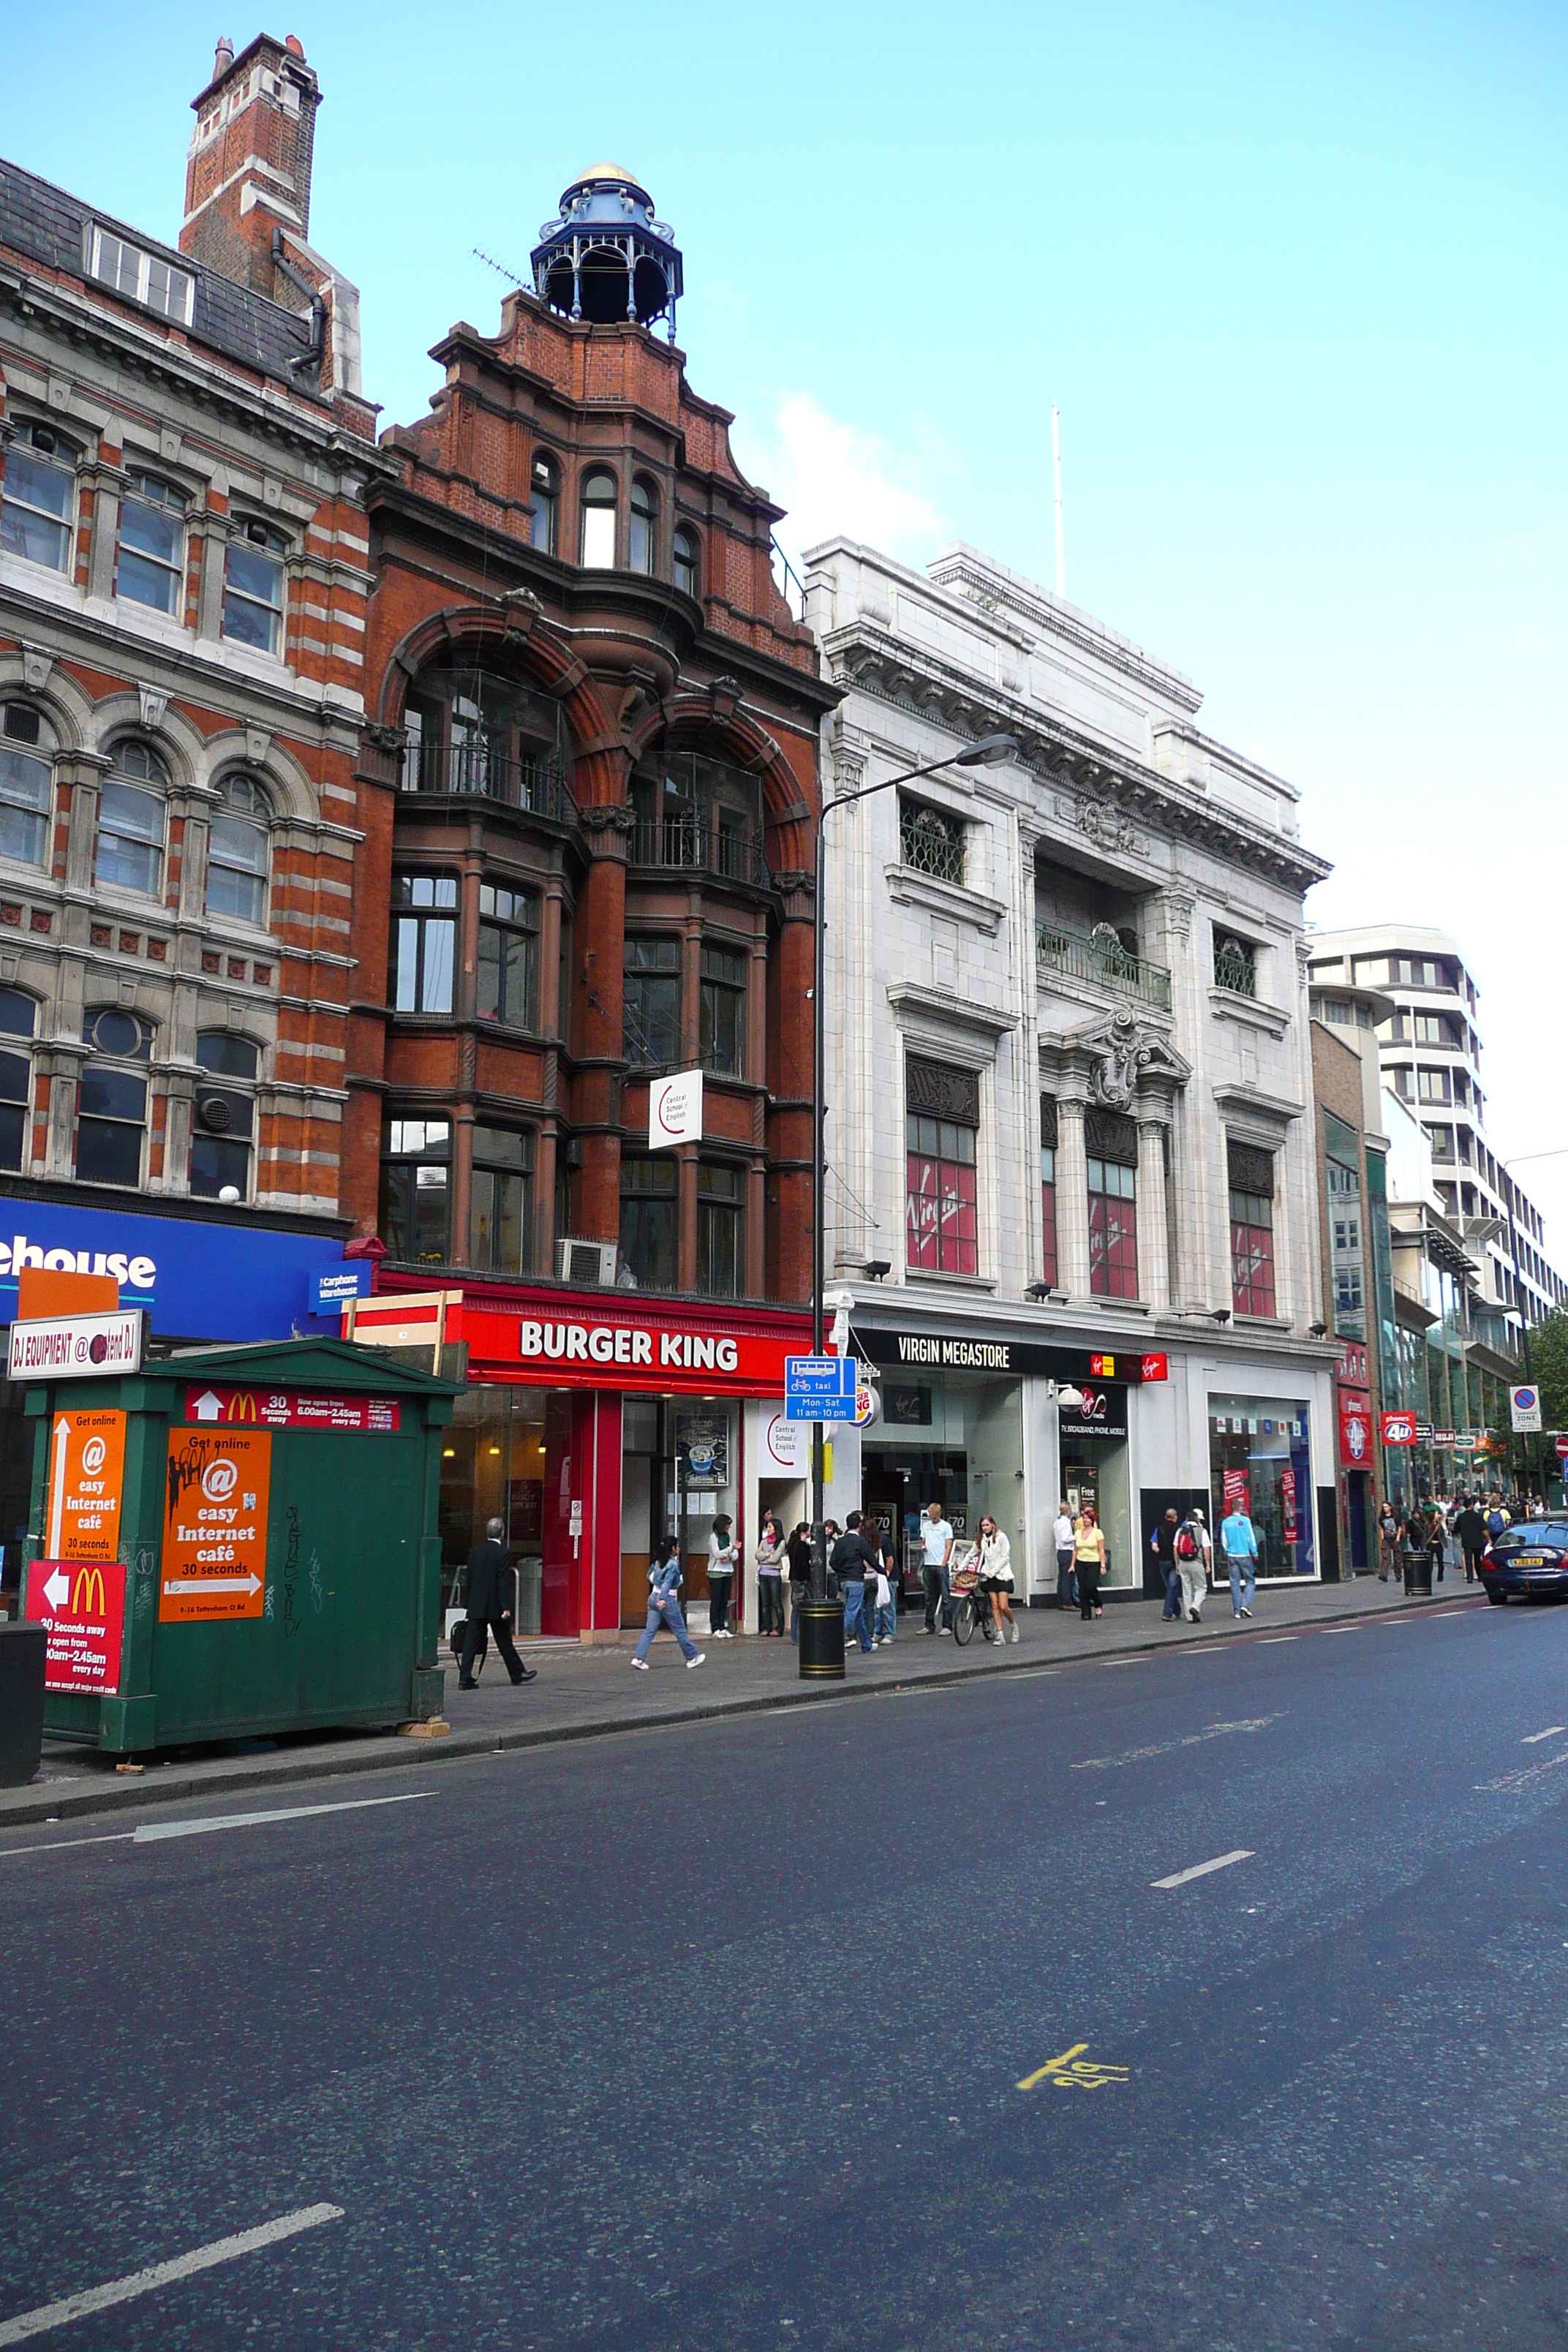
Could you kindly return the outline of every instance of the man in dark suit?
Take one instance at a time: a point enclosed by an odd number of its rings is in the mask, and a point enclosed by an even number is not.
[[[503,1540],[503,1521],[495,1517],[487,1522],[486,1539],[472,1549],[468,1559],[467,1611],[458,1687],[461,1691],[478,1688],[473,1675],[474,1661],[491,1630],[513,1686],[534,1678],[536,1671],[524,1667],[512,1641],[510,1610],[502,1606],[502,1576],[510,1565],[510,1555]]]

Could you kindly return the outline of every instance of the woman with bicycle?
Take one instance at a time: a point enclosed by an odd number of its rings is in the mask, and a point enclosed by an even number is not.
[[[1085,1504],[1074,1529],[1075,1561],[1079,1592],[1080,1618],[1086,1622],[1103,1614],[1099,1596],[1099,1581],[1106,1562],[1105,1538],[1094,1506]]]
[[[1010,1605],[1014,1580],[1011,1565],[1009,1538],[999,1528],[993,1515],[984,1514],[979,1523],[977,1563],[980,1589],[989,1595],[994,1641],[1016,1643],[1021,1636]]]

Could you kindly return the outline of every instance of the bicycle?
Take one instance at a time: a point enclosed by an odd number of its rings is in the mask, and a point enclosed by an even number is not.
[[[991,1584],[980,1575],[976,1548],[971,1546],[963,1559],[950,1564],[950,1580],[952,1636],[959,1646],[966,1646],[978,1627],[986,1642],[994,1644],[1000,1639],[990,1601]]]

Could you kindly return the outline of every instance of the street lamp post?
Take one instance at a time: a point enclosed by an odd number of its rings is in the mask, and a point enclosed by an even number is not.
[[[824,1191],[825,1162],[824,1044],[825,916],[826,878],[823,855],[825,821],[829,812],[933,773],[950,765],[967,767],[997,765],[1017,756],[1019,746],[1011,735],[994,734],[978,739],[955,755],[911,769],[829,801],[820,797],[814,826],[815,860],[813,1175],[812,1192],[813,1244],[813,1353],[822,1355],[825,1342],[824,1286],[825,1280]],[[825,1536],[825,1427],[819,1421],[813,1425],[812,1465],[812,1598],[821,1601],[826,1596],[826,1559]]]

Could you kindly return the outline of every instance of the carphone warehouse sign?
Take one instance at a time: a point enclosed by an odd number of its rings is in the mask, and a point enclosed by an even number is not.
[[[126,1214],[13,1196],[0,1202],[0,1323],[16,1319],[18,1273],[25,1267],[112,1276],[119,1283],[121,1308],[145,1307],[157,1335],[196,1339],[243,1340],[289,1337],[294,1328],[310,1331],[316,1276],[342,1266],[342,1243],[321,1236],[182,1218]]]

